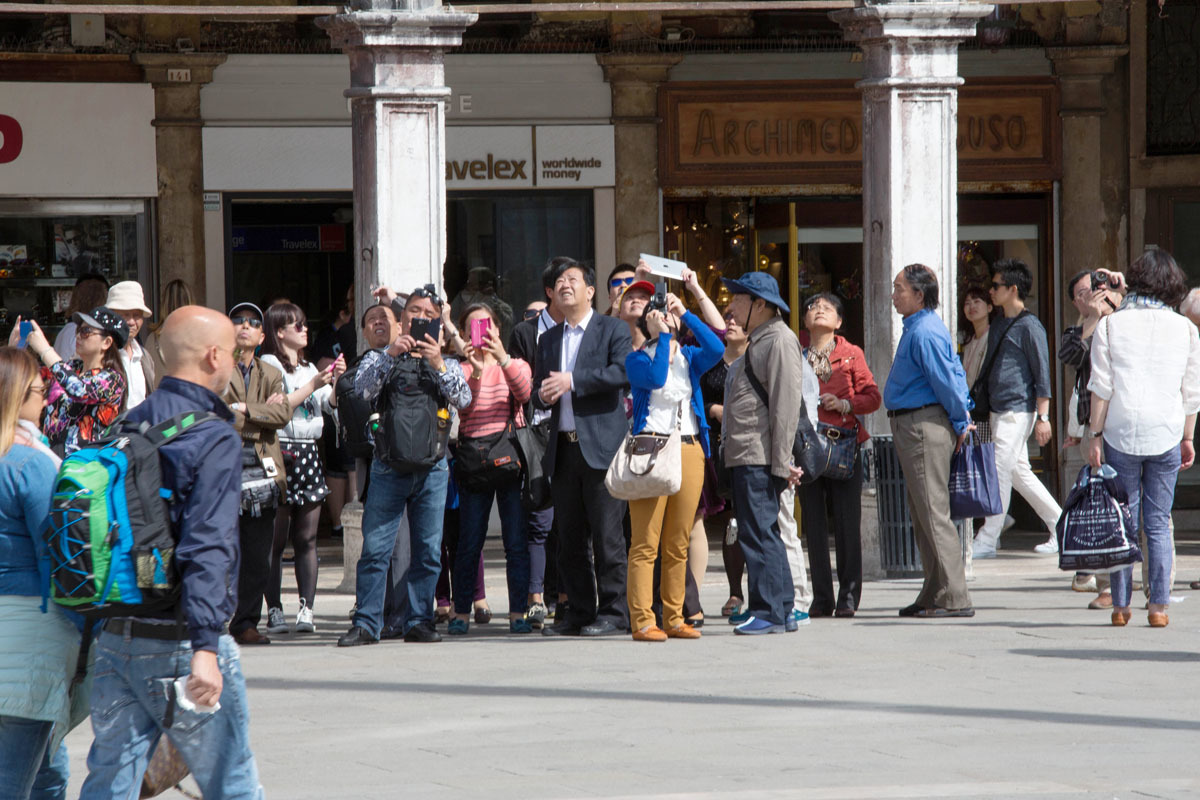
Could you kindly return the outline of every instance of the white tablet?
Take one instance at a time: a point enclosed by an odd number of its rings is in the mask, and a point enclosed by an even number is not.
[[[648,266],[652,275],[681,281],[683,270],[688,268],[687,262],[665,258],[644,253],[640,253],[640,257]]]

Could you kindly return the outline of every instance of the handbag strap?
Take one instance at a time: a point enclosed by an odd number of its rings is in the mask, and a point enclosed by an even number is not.
[[[976,386],[981,381],[987,381],[990,377],[991,372],[1000,349],[1015,323],[1029,312],[1025,310],[1010,320],[999,340],[995,350],[991,352],[982,367],[976,381]]]

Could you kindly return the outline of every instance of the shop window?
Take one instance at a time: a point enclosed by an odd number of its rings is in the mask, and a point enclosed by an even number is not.
[[[529,302],[544,298],[541,286],[542,272],[549,258],[562,255],[594,264],[594,236],[593,193],[588,191],[481,192],[450,192],[447,203],[447,256],[444,274],[445,289],[448,297],[457,298],[467,285],[469,272],[478,268],[489,268],[497,278],[496,290],[502,300],[514,309],[523,309]]]
[[[1200,154],[1200,0],[1172,0],[1161,14],[1158,2],[1147,3],[1148,24],[1147,33],[1147,155]]]
[[[98,273],[111,283],[142,278],[140,267],[146,260],[145,211],[130,213],[70,213],[70,205],[63,205],[63,213],[57,214],[48,209],[42,214],[0,209],[0,334],[5,342],[17,317],[36,319],[51,340],[67,321],[65,314],[76,279],[88,273]],[[144,210],[141,202],[132,205]]]

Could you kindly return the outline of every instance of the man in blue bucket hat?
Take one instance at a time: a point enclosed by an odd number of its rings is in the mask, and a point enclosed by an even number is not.
[[[748,333],[749,343],[745,356],[728,369],[723,441],[725,463],[731,470],[739,537],[745,557],[748,576],[748,618],[734,629],[737,634],[765,634],[796,630],[798,620],[793,617],[794,587],[779,523],[781,496],[798,483],[802,472],[792,462],[792,448],[802,403],[803,359],[798,341],[780,313],[790,310],[780,295],[777,282],[768,273],[752,272],[735,279],[721,279],[733,296],[726,313]]]

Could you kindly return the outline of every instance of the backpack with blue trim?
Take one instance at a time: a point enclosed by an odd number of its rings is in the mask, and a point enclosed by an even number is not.
[[[86,444],[63,460],[55,482],[49,526],[45,534],[50,558],[50,597],[55,603],[91,618],[125,616],[172,607],[180,594],[180,580],[174,557],[178,539],[170,514],[172,493],[163,487],[159,449],[189,429],[219,417],[211,412],[184,413],[155,426],[119,417],[98,440]]]

